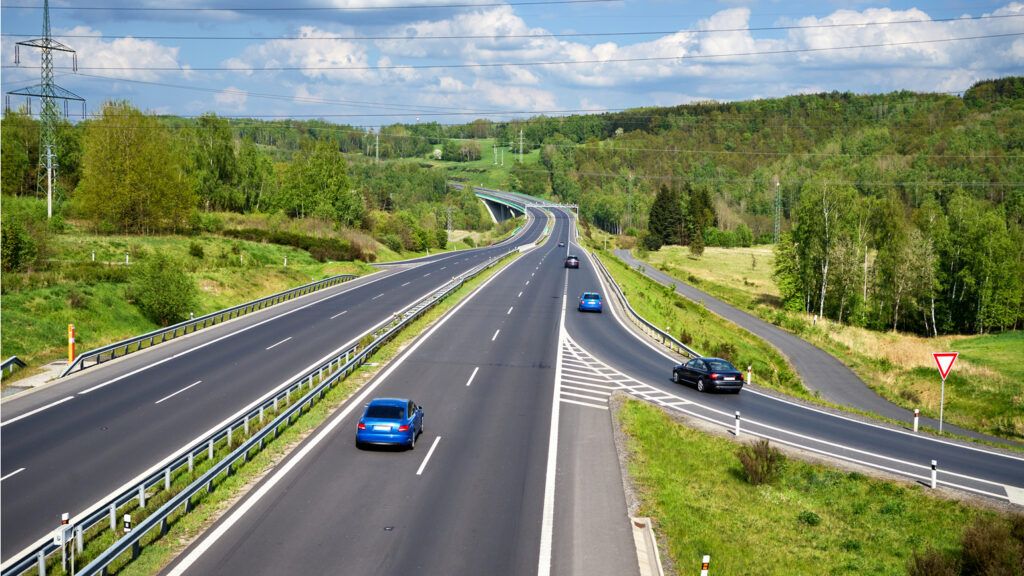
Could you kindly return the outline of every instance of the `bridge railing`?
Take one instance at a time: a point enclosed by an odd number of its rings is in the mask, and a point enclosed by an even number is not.
[[[94,538],[106,533],[101,524],[107,521],[116,541],[75,574],[84,575],[106,573],[108,566],[130,550],[133,559],[138,555],[142,540],[156,528],[161,536],[166,533],[174,514],[188,512],[193,505],[193,498],[202,492],[212,491],[216,479],[222,474],[230,475],[237,463],[246,461],[306,409],[325,396],[331,388],[357,369],[376,351],[408,325],[473,278],[519,250],[513,248],[494,257],[456,277],[430,294],[407,306],[383,326],[374,328],[360,336],[360,344],[335,354],[328,360],[273,392],[231,419],[229,423],[173,455],[167,464],[138,483],[125,489],[112,498],[94,505],[71,520],[73,545],[82,552],[86,531]],[[169,496],[166,503],[137,523],[129,532],[118,538],[119,512],[132,508],[135,500],[140,511],[145,509],[147,499],[155,497],[160,490],[171,492],[173,478],[187,468],[190,474],[204,455],[210,462],[222,448],[232,450],[185,488]],[[49,556],[62,550],[47,535],[6,563],[1,576],[14,576],[35,568],[38,576],[45,576]],[[267,423],[262,423],[280,408],[284,410]],[[235,434],[245,438],[235,449]],[[250,437],[250,425],[262,426]],[[292,397],[304,390],[305,394],[293,402]],[[146,538],[147,545],[154,538]]]
[[[94,349],[81,353],[61,374],[62,378],[75,370],[81,370],[164,342],[231,319],[328,287],[348,281],[358,277],[354,275],[337,275],[310,283],[269,296],[178,323]]]

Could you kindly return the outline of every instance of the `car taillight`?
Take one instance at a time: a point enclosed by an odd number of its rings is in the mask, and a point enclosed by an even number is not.
[[[406,432],[409,430],[409,426],[407,425],[400,425],[398,429],[399,432]]]
[[[366,428],[366,427],[365,423],[360,421],[358,424],[358,429],[361,430],[365,430]]]
[[[710,376],[711,379],[713,380],[717,379],[718,375],[717,373],[711,373]]]

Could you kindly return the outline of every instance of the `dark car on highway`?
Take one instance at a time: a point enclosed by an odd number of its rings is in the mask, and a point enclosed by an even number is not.
[[[578,269],[580,264],[578,256],[573,255],[569,255],[565,260],[565,268],[573,268]]]
[[[361,448],[368,444],[389,445],[402,445],[411,449],[415,447],[416,440],[423,429],[423,409],[411,400],[395,398],[376,398],[366,405],[364,412],[357,425],[356,446]]]
[[[719,390],[725,390],[739,393],[744,383],[743,374],[728,361],[720,358],[704,357],[694,359],[674,367],[672,373],[672,382],[694,385],[700,392]]]
[[[561,241],[558,242],[558,247],[563,247],[565,246],[565,242]]]

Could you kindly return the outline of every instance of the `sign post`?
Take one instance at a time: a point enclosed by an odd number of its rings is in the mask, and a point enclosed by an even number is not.
[[[940,393],[939,433],[943,433],[944,399],[944,389],[945,381],[958,355],[957,351],[951,353],[933,353],[933,357],[937,365],[940,375],[942,381]]]

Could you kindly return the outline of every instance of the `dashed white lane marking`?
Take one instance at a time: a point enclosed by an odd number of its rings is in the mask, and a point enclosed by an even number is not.
[[[420,466],[416,473],[417,476],[421,475],[438,444],[441,438],[440,436],[436,437],[423,461]]]
[[[347,313],[347,310],[343,311],[330,317],[330,319],[334,319],[338,317]]]
[[[507,312],[507,315],[510,315],[513,310],[514,307],[512,306],[511,305]]]
[[[522,293],[522,292],[521,290],[517,296],[517,298],[521,297]]]
[[[8,425],[48,409],[65,402],[73,399],[75,396],[70,396],[51,403],[26,413],[16,417],[7,420],[0,424],[0,427]]]
[[[570,336],[566,335],[562,348],[564,360],[560,368],[561,382],[560,400],[571,404],[607,410],[608,399],[613,391],[621,390],[639,398],[665,406],[677,406],[691,403],[690,402],[630,377],[600,361],[576,343]]]
[[[530,280],[526,281],[526,285],[529,285],[530,281],[528,281]]]
[[[22,467],[8,474],[1,477],[0,478],[0,482],[9,478],[25,470],[27,468]]]
[[[467,381],[465,386],[469,387],[475,378],[479,369],[479,367],[475,367],[471,375]]]
[[[159,404],[201,383],[203,381],[199,380],[157,401],[153,404]]]
[[[423,277],[427,277],[431,275],[431,273],[427,272],[429,273],[424,274]]]
[[[272,345],[267,347],[266,350],[269,350],[292,339],[292,337],[288,337]]]
[[[445,267],[440,268],[440,270],[444,270],[448,267],[445,266]]]
[[[404,287],[409,285],[410,283],[411,285],[411,281],[403,283],[400,287]]]
[[[497,337],[500,332],[500,328],[499,330],[498,328],[492,337],[492,342],[496,340]]]
[[[370,300],[375,300],[383,296],[384,294],[382,293],[375,296]]]

